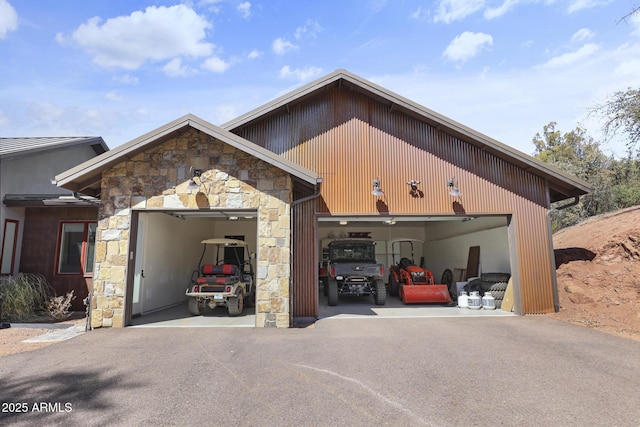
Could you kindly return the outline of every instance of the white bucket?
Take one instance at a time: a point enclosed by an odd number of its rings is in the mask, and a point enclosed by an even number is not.
[[[471,294],[468,299],[469,309],[472,309],[477,310],[482,308],[481,301],[481,299],[478,291],[472,291]]]

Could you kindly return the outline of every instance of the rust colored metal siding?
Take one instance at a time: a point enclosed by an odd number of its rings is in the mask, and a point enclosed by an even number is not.
[[[317,318],[318,314],[318,291],[317,284],[318,280],[317,255],[315,215],[317,200],[312,199],[293,206],[293,224],[292,235],[293,243],[292,247],[293,255],[292,272],[293,292],[290,296],[293,301],[293,308],[292,313],[294,318],[309,317]]]
[[[25,215],[23,241],[19,272],[38,274],[43,276],[54,289],[57,295],[63,295],[72,290],[74,291],[75,298],[72,303],[71,310],[76,311],[85,311],[83,301],[92,285],[92,278],[79,275],[71,276],[55,275],[59,225],[60,221],[97,220],[98,212],[97,208],[88,208],[26,208]]]
[[[281,112],[251,125],[235,130],[239,135],[318,173],[323,179],[320,198],[316,207],[317,213],[339,215],[401,215],[506,214],[514,218],[522,312],[527,313],[541,313],[554,311],[551,266],[546,217],[548,205],[546,185],[543,179],[528,171],[507,162],[470,142],[451,136],[423,121],[348,89],[334,86]],[[412,197],[406,182],[413,179],[421,181],[419,187],[425,197]],[[450,197],[446,181],[454,177],[462,193],[460,198]],[[373,178],[380,178],[384,198],[371,196]],[[313,304],[318,295],[307,295],[298,303],[304,306]],[[297,284],[293,294],[299,292]],[[315,260],[307,266],[315,266]]]

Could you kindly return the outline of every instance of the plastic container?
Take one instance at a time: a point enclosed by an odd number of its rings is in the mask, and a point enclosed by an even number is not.
[[[478,291],[472,291],[468,299],[468,305],[469,309],[476,310],[478,310],[482,308],[481,302],[481,298]]]
[[[492,296],[491,292],[486,292],[482,298],[481,305],[482,303],[482,308],[486,310],[492,310],[496,309],[495,300],[496,299]]]
[[[458,307],[461,308],[468,308],[469,306],[469,298],[466,291],[462,291],[458,297]]]

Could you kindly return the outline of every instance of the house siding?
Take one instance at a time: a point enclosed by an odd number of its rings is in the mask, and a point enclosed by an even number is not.
[[[83,300],[87,296],[92,284],[92,278],[79,275],[56,275],[56,258],[60,221],[96,221],[98,216],[98,208],[60,208],[45,207],[41,208],[25,208],[25,216],[23,240],[29,244],[23,244],[19,271],[22,272],[42,275],[53,288],[57,295],[64,295],[73,290],[75,297],[69,310],[76,311],[85,311]]]
[[[511,215],[514,221],[513,241],[516,249],[517,276],[520,301],[516,301],[516,307],[524,313],[544,313],[554,311],[552,270],[546,215],[548,207],[546,183],[541,177],[505,161],[469,141],[464,141],[398,110],[344,87],[333,86],[287,108],[231,131],[317,173],[323,178],[321,194],[313,213],[309,211],[301,222],[307,223],[315,213],[373,215],[413,215],[494,214]],[[311,306],[318,296],[311,293],[311,275],[297,282],[293,293],[305,293],[295,299],[304,307]],[[412,179],[420,180],[424,197],[411,197],[406,182]],[[459,198],[450,197],[446,181],[454,177],[463,195]],[[371,197],[371,180],[380,178],[384,198]],[[308,254],[305,265],[314,266],[317,260]]]
[[[153,211],[177,209],[255,209],[258,213],[256,290],[256,327],[288,327],[290,322],[289,301],[291,222],[289,214],[292,195],[292,182],[289,174],[261,160],[194,129],[190,129],[119,163],[102,173],[102,199],[97,233],[95,275],[93,290],[91,327],[121,327],[125,325],[125,300],[132,211]],[[204,170],[202,177],[207,183],[206,193],[200,192],[193,194],[187,189],[190,167]]]

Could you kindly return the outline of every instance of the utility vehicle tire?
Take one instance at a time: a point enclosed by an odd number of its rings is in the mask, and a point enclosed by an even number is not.
[[[376,305],[385,305],[386,301],[386,287],[382,280],[378,279],[379,280],[376,280],[374,284],[375,288],[374,301]]]
[[[487,282],[506,282],[510,279],[510,274],[508,273],[482,273],[480,276],[480,280]]]
[[[333,279],[330,279],[328,283],[328,305],[331,306],[336,306],[338,303],[338,287],[337,280]]]
[[[399,286],[395,277],[393,273],[392,272],[389,276],[389,294],[394,297],[398,297],[399,295]]]
[[[321,277],[321,282],[323,294],[326,298],[328,295],[328,279],[323,277],[322,279]]]
[[[453,274],[451,270],[449,269],[445,269],[442,275],[440,283],[442,284],[446,284],[449,291],[450,295],[451,298],[455,298],[457,297],[456,293],[456,289],[453,285]]]
[[[243,295],[242,290],[238,289],[235,297],[228,298],[228,312],[230,316],[236,316],[241,315],[244,307],[244,299]]]
[[[492,293],[495,291],[505,291],[508,285],[508,283],[506,282],[500,282],[493,284],[489,289]]]
[[[205,307],[205,304],[200,302],[197,298],[193,297],[190,297],[188,303],[188,307],[190,314],[197,316],[202,315],[203,312]]]
[[[496,301],[504,299],[504,297],[505,291],[490,291],[492,296],[493,296]]]

